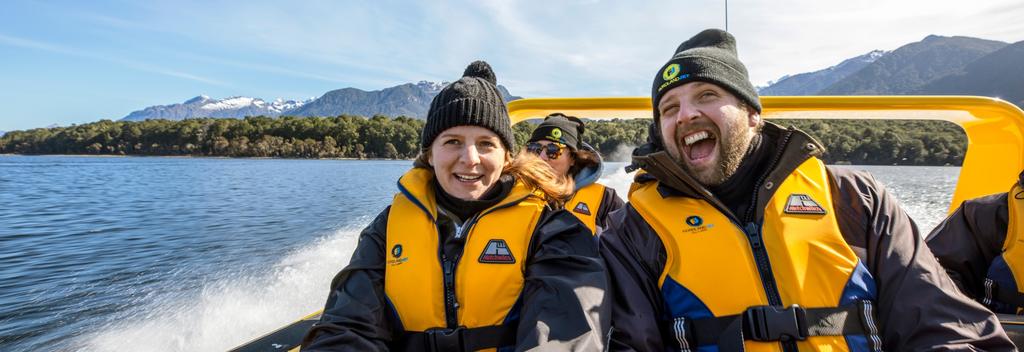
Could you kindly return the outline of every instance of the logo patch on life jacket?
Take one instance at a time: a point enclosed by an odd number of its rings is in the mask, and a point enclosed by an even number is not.
[[[790,194],[783,212],[790,214],[826,214],[826,211],[815,201],[809,195],[799,194]]]
[[[403,263],[408,261],[408,257],[403,258],[403,248],[401,244],[395,244],[391,250],[391,255],[396,259],[389,260],[387,261],[390,266],[399,265]]]
[[[511,264],[515,263],[515,259],[510,251],[506,242],[500,239],[492,239],[486,245],[478,260],[481,263],[506,264]]]
[[[709,223],[705,223],[704,219],[697,215],[692,215],[685,218],[685,222],[690,228],[684,228],[682,232],[691,234],[704,232],[714,227],[714,224]]]
[[[586,203],[582,202],[578,202],[578,204],[574,207],[573,211],[582,214],[587,215],[591,215],[589,208]]]
[[[699,226],[703,224],[703,219],[698,216],[694,215],[686,218],[686,222],[689,226],[694,227],[695,227]]]

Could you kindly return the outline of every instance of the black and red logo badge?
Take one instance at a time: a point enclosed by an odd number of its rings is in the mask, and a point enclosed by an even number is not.
[[[802,194],[790,194],[783,212],[790,214],[826,214],[826,211],[814,200],[810,196]]]
[[[478,260],[481,263],[506,264],[511,264],[515,263],[515,259],[510,251],[506,242],[500,239],[492,239],[486,245]]]
[[[573,208],[574,212],[586,215],[591,215],[589,208],[586,203],[580,202]]]

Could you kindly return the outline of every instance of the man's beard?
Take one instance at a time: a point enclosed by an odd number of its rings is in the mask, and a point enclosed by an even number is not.
[[[756,131],[747,127],[744,120],[733,120],[727,129],[734,132],[727,136],[723,135],[717,125],[709,124],[703,128],[710,129],[715,137],[720,161],[707,172],[701,173],[694,171],[685,160],[690,157],[681,149],[681,143],[685,143],[681,137],[699,128],[692,128],[686,131],[677,129],[674,144],[678,155],[673,155],[681,168],[706,187],[719,186],[735,174],[747,153],[753,135]]]

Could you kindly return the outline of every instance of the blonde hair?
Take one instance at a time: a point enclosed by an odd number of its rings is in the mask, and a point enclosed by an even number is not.
[[[560,175],[546,162],[534,154],[521,150],[512,162],[507,164],[502,173],[505,174],[511,174],[524,183],[527,187],[539,190],[543,193],[547,201],[560,207],[573,196],[575,186],[573,178],[565,175]]]
[[[534,154],[521,150],[513,160],[510,152],[506,150],[506,160],[512,160],[506,163],[501,172],[502,175],[511,175],[523,183],[526,187],[540,191],[548,202],[559,207],[571,198],[575,185],[572,177],[557,174],[547,163]],[[413,163],[413,167],[434,170],[428,161],[430,157],[430,150],[421,151]]]

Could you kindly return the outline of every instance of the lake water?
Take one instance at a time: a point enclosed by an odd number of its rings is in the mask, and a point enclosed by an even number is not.
[[[398,177],[412,165],[410,161],[379,161],[37,156],[0,156],[0,351],[88,350],[93,351],[215,351],[228,349],[323,307],[331,277],[347,263],[360,229],[390,202]],[[849,166],[869,170],[901,199],[910,214],[927,233],[943,217],[960,169],[955,167]],[[603,181],[625,196],[631,176],[622,171],[623,163],[609,163]]]

